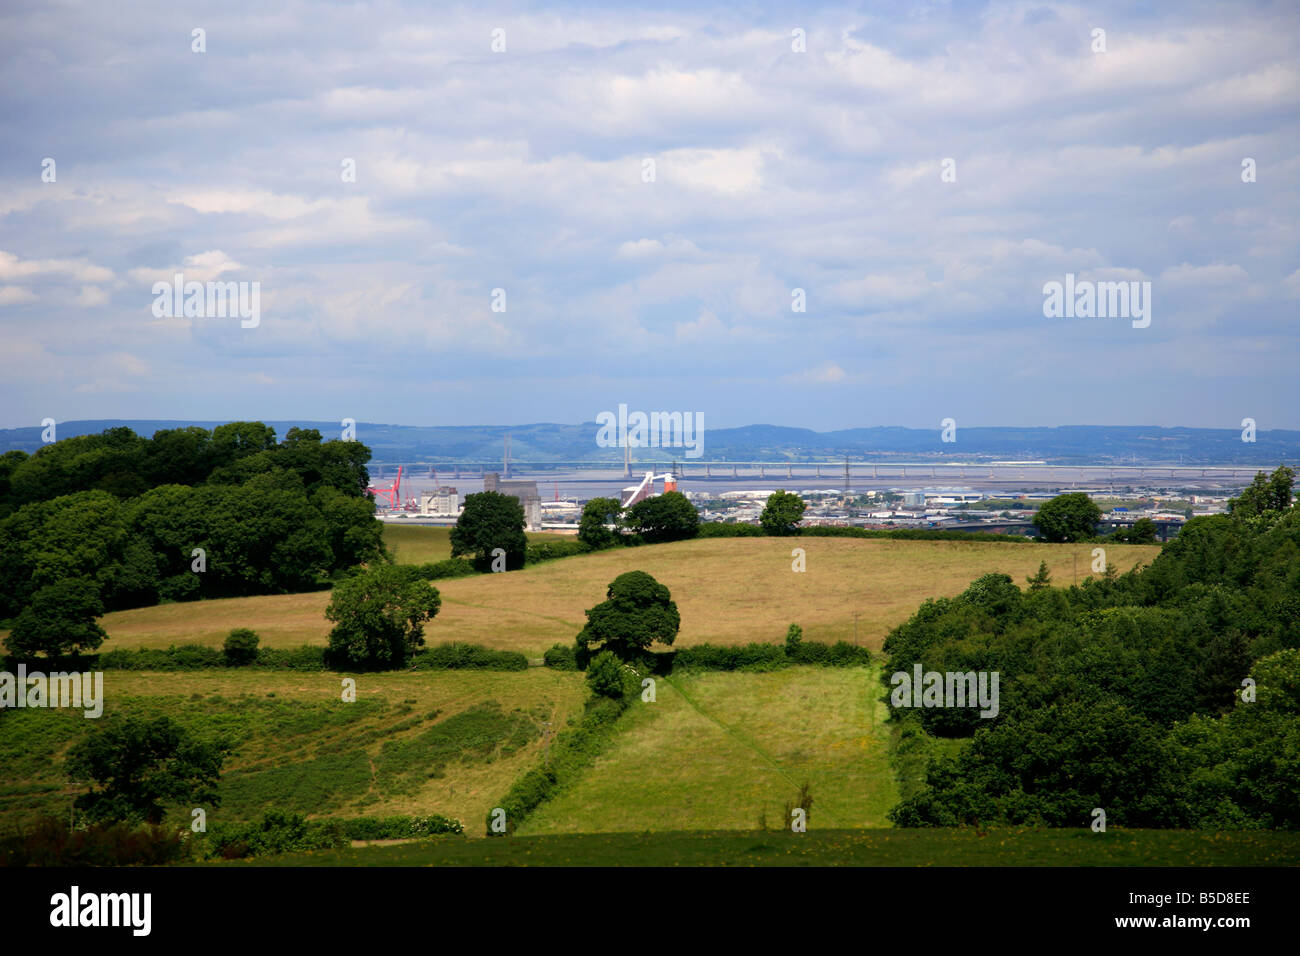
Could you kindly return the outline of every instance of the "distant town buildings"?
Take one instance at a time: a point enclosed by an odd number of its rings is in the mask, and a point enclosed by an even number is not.
[[[492,491],[516,497],[523,508],[526,524],[526,530],[536,531],[541,529],[542,520],[541,501],[536,482],[532,480],[502,480],[497,472],[484,474],[484,491]]]
[[[454,516],[458,515],[460,508],[459,492],[455,487],[441,486],[431,491],[421,492],[419,512],[422,516]]]

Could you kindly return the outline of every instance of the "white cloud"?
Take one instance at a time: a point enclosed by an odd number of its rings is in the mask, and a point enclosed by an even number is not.
[[[12,253],[0,251],[0,282],[30,280],[48,276],[62,278],[76,282],[101,282],[110,280],[114,277],[111,270],[91,263],[83,259],[22,259]]]
[[[38,298],[31,290],[20,286],[8,286],[0,286],[0,306],[9,306],[34,301]]]

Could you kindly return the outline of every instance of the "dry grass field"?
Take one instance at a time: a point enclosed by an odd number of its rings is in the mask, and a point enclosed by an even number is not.
[[[790,622],[800,623],[808,640],[855,640],[862,645],[878,649],[890,629],[908,618],[926,598],[957,595],[982,573],[1004,572],[1021,584],[1046,559],[1056,585],[1089,575],[1092,546],[835,538],[740,538],[708,539],[610,551],[552,561],[515,572],[438,581],[443,608],[425,632],[429,643],[457,640],[537,655],[556,642],[568,643],[584,625],[584,610],[603,600],[609,581],[626,570],[644,570],[669,587],[683,617],[678,643],[781,641]],[[330,626],[323,614],[330,595],[321,592],[165,605],[112,613],[101,620],[110,637],[103,648],[163,647],[192,640],[218,645],[233,627],[252,627],[269,647],[325,642]],[[1122,571],[1155,558],[1158,546],[1108,546],[1107,558]],[[403,528],[398,560],[424,561],[426,549],[414,535],[439,529]],[[791,551],[796,546],[806,551],[806,572],[791,571]]]

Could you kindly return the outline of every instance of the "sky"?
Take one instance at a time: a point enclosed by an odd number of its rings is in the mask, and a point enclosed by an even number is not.
[[[427,425],[587,422],[619,407],[700,413],[707,428],[769,423],[827,430],[859,426],[1141,424],[1300,429],[1300,58],[1300,5],[1289,3],[548,4],[63,2],[8,2],[0,13],[0,428],[79,419],[331,419]],[[1149,319],[1044,315],[1046,283],[1125,282],[1149,296]],[[180,272],[186,282],[235,282],[259,303],[256,322],[216,314],[159,316],[159,286]]]

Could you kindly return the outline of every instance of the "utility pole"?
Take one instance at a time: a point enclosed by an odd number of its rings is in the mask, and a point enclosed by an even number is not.
[[[1074,584],[1077,585],[1077,551],[1072,553],[1073,563],[1073,572]]]

